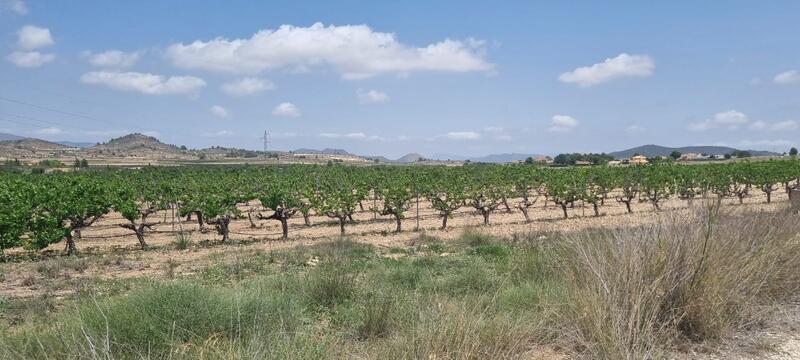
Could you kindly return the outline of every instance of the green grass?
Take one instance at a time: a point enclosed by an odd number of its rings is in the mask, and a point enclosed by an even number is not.
[[[662,357],[681,343],[711,341],[763,317],[771,305],[786,301],[800,288],[798,226],[788,214],[734,215],[714,219],[718,230],[712,231],[713,245],[701,250],[708,220],[701,217],[688,223],[663,222],[655,227],[622,231],[589,231],[572,235],[522,236],[504,240],[469,229],[456,241],[445,244],[431,237],[397,259],[381,257],[376,248],[344,239],[285,251],[237,253],[219,257],[197,274],[162,281],[145,279],[122,281],[97,280],[81,284],[76,295],[57,301],[52,297],[0,301],[0,353],[2,358],[41,359],[113,358],[118,359],[241,359],[245,358],[296,359],[362,358],[367,359],[467,359],[532,357],[531,349],[544,346],[571,355],[608,359]],[[46,274],[80,268],[84,265],[55,262],[41,265],[37,271]],[[437,245],[448,252],[425,250]]]

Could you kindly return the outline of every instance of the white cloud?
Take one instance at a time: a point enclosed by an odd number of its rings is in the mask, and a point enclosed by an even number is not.
[[[500,133],[504,132],[504,128],[503,127],[493,126],[488,126],[483,129],[484,132],[493,133]]]
[[[796,130],[800,127],[796,121],[792,120],[787,120],[785,121],[781,121],[774,123],[770,123],[763,121],[755,121],[748,127],[752,130],[765,131],[791,131]]]
[[[20,15],[24,15],[28,13],[28,8],[25,2],[21,0],[2,0],[2,6]]]
[[[357,89],[357,96],[359,103],[365,104],[372,103],[383,103],[388,101],[389,97],[386,93],[374,90],[365,91],[361,89]]]
[[[710,118],[700,122],[689,124],[688,129],[692,131],[702,131],[720,128],[726,128],[729,130],[737,130],[742,125],[744,125],[750,122],[749,117],[743,113],[735,110],[728,110],[730,111],[720,112],[715,114]]]
[[[479,133],[472,131],[458,131],[454,132],[449,132],[442,137],[452,140],[475,140],[480,139],[481,135]]]
[[[794,144],[793,142],[786,140],[779,139],[773,140],[764,139],[762,140],[744,140],[740,141],[740,145],[745,146],[755,147],[762,148],[774,147],[783,146],[789,146]]]
[[[774,131],[786,131],[797,130],[798,128],[798,124],[796,121],[792,120],[785,120],[787,121],[782,121],[775,123],[770,126],[770,129]]]
[[[37,134],[42,135],[57,135],[63,133],[63,132],[60,128],[54,127],[46,127],[48,128],[43,128],[36,131]]]
[[[14,52],[8,55],[6,59],[14,64],[18,67],[27,68],[34,68],[39,67],[47,63],[52,62],[55,58],[55,54],[41,53],[37,51],[32,51],[30,52]]]
[[[18,37],[17,46],[24,50],[32,50],[53,45],[54,43],[49,29],[30,25],[25,25],[17,33]]]
[[[214,115],[220,118],[228,118],[230,115],[229,111],[223,107],[218,105],[215,105],[210,108],[210,112]]]
[[[556,115],[552,117],[552,118],[547,130],[551,132],[569,132],[576,128],[580,124],[577,120],[570,116],[564,115]]]
[[[220,130],[220,131],[202,134],[203,137],[227,137],[235,135],[235,132],[230,131],[226,130]]]
[[[125,68],[132,66],[140,59],[141,54],[138,52],[125,52],[117,50],[111,50],[100,53],[84,52],[84,54],[92,65],[100,67]]]
[[[753,130],[765,130],[769,127],[768,123],[767,123],[764,121],[758,120],[760,121],[754,121],[754,122],[750,124],[749,128]]]
[[[278,105],[273,109],[272,114],[276,116],[287,117],[298,117],[302,115],[298,107],[292,103],[288,102],[285,102]]]
[[[222,85],[221,90],[229,95],[238,96],[242,96],[256,94],[267,90],[271,90],[275,88],[274,84],[268,80],[264,79],[248,77]]]
[[[581,87],[588,87],[613,80],[618,78],[629,77],[647,77],[653,74],[655,66],[654,62],[649,56],[643,55],[631,55],[623,53],[614,58],[607,58],[604,62],[585,67],[581,67],[569,72],[562,73],[559,77],[560,81],[566,83],[574,83]]]
[[[231,73],[258,73],[268,69],[285,68],[303,69],[320,65],[331,65],[346,79],[361,79],[384,73],[406,73],[414,71],[448,71],[452,72],[491,71],[495,66],[485,61],[484,43],[473,39],[462,41],[447,39],[424,47],[416,48],[400,43],[392,33],[376,32],[366,25],[325,26],[319,22],[307,27],[284,25],[275,30],[261,30],[248,39],[233,39],[218,38],[207,41],[196,41],[186,44],[180,43],[169,46],[165,54],[176,66],[189,69],[200,69]]]
[[[800,83],[800,73],[796,70],[790,70],[779,74],[774,77],[773,81],[777,84],[786,85],[791,84],[795,84]]]
[[[639,125],[633,124],[635,125],[631,125],[625,128],[625,132],[630,133],[637,133],[642,132],[646,129],[645,128]]]
[[[357,132],[353,133],[347,133],[343,134],[333,133],[321,133],[317,136],[323,138],[340,139],[366,140],[376,141],[380,141],[384,140],[383,138],[375,135],[370,136],[362,132]]]
[[[147,73],[98,71],[86,73],[81,76],[81,82],[88,84],[97,84],[104,85],[113,89],[127,91],[134,91],[151,95],[162,95],[185,94],[193,93],[204,87],[206,84],[204,80],[196,77],[188,76],[174,76],[168,77]]]

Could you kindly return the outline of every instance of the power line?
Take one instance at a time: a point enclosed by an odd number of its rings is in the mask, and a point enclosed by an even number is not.
[[[90,120],[101,123],[106,124],[112,124],[125,127],[129,127],[129,125],[125,125],[107,120],[100,119],[95,117],[61,110],[50,107],[34,104],[28,102],[12,99],[6,97],[0,96],[0,100],[21,105],[32,107],[38,109],[52,112],[64,115]],[[145,131],[141,128],[133,127],[140,131]]]
[[[10,113],[0,112],[0,116],[9,116],[34,122],[40,124],[40,126],[59,126],[67,128],[72,128],[81,130],[89,132],[94,131],[88,129],[77,126],[70,124],[61,123],[57,122],[43,120],[24,115],[12,114]],[[30,124],[9,120],[5,120],[8,121],[18,123],[25,125],[29,125]]]

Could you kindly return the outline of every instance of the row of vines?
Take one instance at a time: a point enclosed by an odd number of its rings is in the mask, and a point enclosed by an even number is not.
[[[112,211],[118,213],[127,221],[119,225],[135,234],[140,246],[145,249],[147,233],[166,221],[158,213],[171,213],[175,216],[193,218],[201,228],[215,229],[227,242],[231,221],[238,219],[280,221],[284,238],[289,238],[289,218],[302,215],[306,226],[311,226],[310,215],[326,216],[337,221],[342,235],[356,212],[365,208],[381,215],[392,217],[399,233],[406,212],[420,201],[426,201],[440,215],[443,229],[457,210],[471,207],[488,226],[492,214],[499,209],[520,211],[528,222],[535,203],[553,204],[561,208],[564,218],[570,217],[569,210],[577,201],[591,206],[595,215],[601,215],[600,208],[610,201],[622,203],[630,213],[642,202],[656,209],[668,198],[679,198],[690,202],[699,197],[730,198],[742,200],[755,192],[765,193],[768,203],[776,191],[789,191],[800,186],[800,160],[781,160],[688,166],[672,164],[622,167],[600,167],[555,169],[524,165],[469,165],[460,167],[394,166],[355,167],[294,165],[261,167],[251,166],[225,167],[151,167],[135,170],[100,170],[44,174],[0,173],[0,250],[16,247],[40,249],[63,241],[68,252],[76,252],[75,238],[80,236],[80,231]]]

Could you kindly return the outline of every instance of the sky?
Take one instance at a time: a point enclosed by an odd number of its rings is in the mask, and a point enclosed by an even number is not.
[[[60,141],[102,142],[134,131],[152,135],[165,142],[197,148],[218,145],[261,150],[263,132],[269,131],[269,149],[340,148],[356,153],[396,158],[412,151],[429,156],[476,156],[499,153],[557,154],[563,152],[608,152],[645,144],[672,146],[718,145],[783,152],[800,143],[800,1],[677,1],[661,2],[623,1],[283,1],[60,1],[0,0],[0,132]]]

